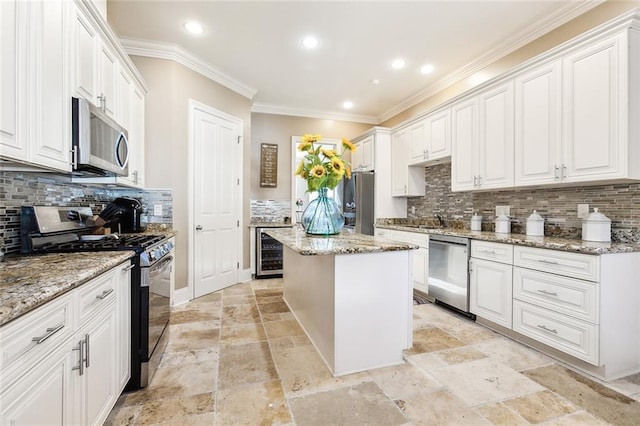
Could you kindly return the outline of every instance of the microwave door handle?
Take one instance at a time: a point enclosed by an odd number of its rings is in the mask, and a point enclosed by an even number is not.
[[[120,132],[116,141],[114,148],[114,155],[117,162],[121,169],[124,169],[127,165],[129,160],[130,152],[128,142],[126,135],[122,132]],[[123,162],[121,162],[118,153],[119,148],[121,143],[125,144],[126,153],[126,157]]]

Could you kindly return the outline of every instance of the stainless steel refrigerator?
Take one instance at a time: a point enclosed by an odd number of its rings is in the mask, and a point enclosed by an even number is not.
[[[354,227],[356,232],[369,235],[374,235],[374,223],[375,219],[374,204],[374,172],[354,172],[351,179],[346,180],[344,184],[343,195],[343,213],[345,217],[345,225]]]

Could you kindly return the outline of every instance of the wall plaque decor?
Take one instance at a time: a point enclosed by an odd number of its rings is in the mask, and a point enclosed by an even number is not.
[[[279,145],[273,144],[262,143],[261,146],[260,179],[260,187],[264,187],[273,188],[277,187],[277,168],[278,146]]]

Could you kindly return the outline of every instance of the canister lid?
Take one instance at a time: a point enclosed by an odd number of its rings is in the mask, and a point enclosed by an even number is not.
[[[530,221],[544,221],[544,218],[538,214],[536,210],[534,210],[532,214],[528,216],[527,220]]]
[[[474,212],[473,217],[472,215],[472,219],[479,220],[477,219],[482,219],[482,216],[478,215],[477,212]]]
[[[497,216],[496,221],[509,221],[509,217],[508,216],[504,214],[501,214]]]
[[[611,222],[611,220],[603,214],[598,211],[598,208],[594,208],[594,212],[590,213],[583,221],[584,222],[602,222],[607,223]]]

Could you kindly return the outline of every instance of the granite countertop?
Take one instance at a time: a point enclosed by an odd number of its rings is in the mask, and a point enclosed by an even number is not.
[[[324,255],[357,254],[390,251],[397,251],[418,249],[418,245],[393,241],[387,239],[356,233],[350,230],[343,230],[340,234],[328,236],[315,236],[306,234],[302,229],[297,227],[290,229],[277,229],[267,230],[266,233],[301,255]]]
[[[32,310],[81,285],[135,256],[135,252],[131,251],[67,253],[31,255],[7,256],[0,264],[0,326],[5,324]]]
[[[493,232],[473,231],[463,229],[445,228],[433,228],[429,226],[416,226],[397,224],[377,224],[376,228],[431,234],[458,236],[479,240],[512,244],[517,245],[596,255],[619,253],[623,253],[640,252],[640,243],[603,243],[556,237],[534,237],[523,234],[501,234]]]
[[[291,223],[277,222],[253,222],[248,225],[248,227],[255,227],[276,228],[290,228],[294,226],[295,225]]]

